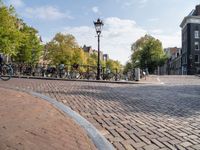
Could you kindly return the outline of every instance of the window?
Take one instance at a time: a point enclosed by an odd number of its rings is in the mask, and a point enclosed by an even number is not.
[[[198,63],[199,61],[199,55],[195,55],[195,63]]]
[[[194,33],[195,39],[199,39],[199,31],[196,30]]]
[[[195,42],[195,50],[199,50],[199,42]]]
[[[185,64],[187,63],[187,61],[185,56],[183,56],[182,59],[182,63]]]
[[[185,42],[184,44],[183,42],[182,53],[185,53],[187,50]]]

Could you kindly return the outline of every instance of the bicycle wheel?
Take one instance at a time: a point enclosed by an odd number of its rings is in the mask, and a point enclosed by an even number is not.
[[[109,73],[107,76],[107,80],[112,81],[116,80],[115,79],[115,74],[113,73]]]
[[[5,81],[9,80],[11,77],[13,73],[13,70],[10,65],[4,64],[2,66],[1,64],[0,73],[0,78]]]
[[[97,75],[95,72],[90,72],[88,78],[88,80],[95,80]]]

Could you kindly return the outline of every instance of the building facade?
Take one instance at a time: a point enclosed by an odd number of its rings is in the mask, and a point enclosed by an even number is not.
[[[109,58],[108,54],[103,54],[103,59],[104,61],[108,61],[109,59]]]
[[[89,46],[84,45],[82,48],[84,51],[85,52],[89,54],[90,55],[94,54],[98,55],[98,50],[93,49],[91,48],[93,47]],[[108,54],[103,54],[102,50],[101,52],[100,50],[100,60],[102,60],[107,61],[109,58]]]
[[[181,57],[182,70],[183,74],[187,75],[191,75],[200,73],[200,5],[197,5],[195,9],[187,16],[184,18],[180,26],[182,29],[182,59]]]
[[[91,54],[93,53],[92,47],[90,46],[88,46],[84,45],[82,49],[84,50],[84,52]]]
[[[166,54],[168,58],[168,59],[164,65],[160,68],[160,75],[181,75],[182,73],[181,58],[181,48],[173,47],[168,47],[170,48],[165,48],[164,51]]]

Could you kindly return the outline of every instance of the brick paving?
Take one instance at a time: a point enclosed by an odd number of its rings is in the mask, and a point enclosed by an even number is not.
[[[3,150],[51,150],[59,149],[60,150],[78,150],[82,149],[87,150],[97,150],[82,128],[77,125],[73,120],[62,113],[52,106],[47,102],[33,97],[29,95],[24,93],[6,89],[0,88],[0,143],[0,149]]]
[[[137,84],[133,85],[123,84],[97,83],[91,82],[54,81],[42,80],[14,79],[7,82],[0,81],[0,86],[6,86],[15,87],[23,89],[35,91],[56,99],[68,106],[80,114],[94,125],[117,149],[150,150],[158,149],[165,150],[171,149],[172,150],[182,149],[189,150],[200,150],[200,79],[197,77],[189,77],[165,76],[158,79],[164,84],[142,84],[144,85]]]

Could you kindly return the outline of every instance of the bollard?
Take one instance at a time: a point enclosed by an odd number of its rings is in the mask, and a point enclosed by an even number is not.
[[[135,68],[135,79],[136,81],[140,81],[140,68]]]

